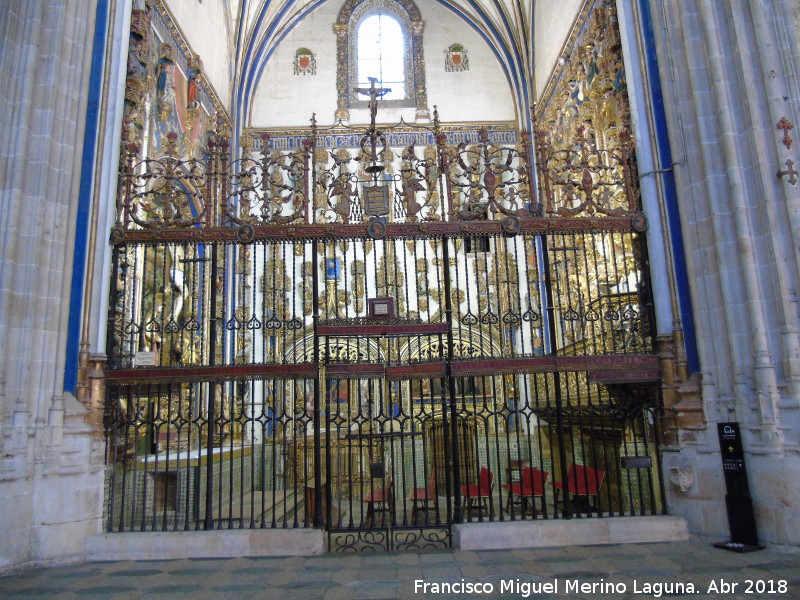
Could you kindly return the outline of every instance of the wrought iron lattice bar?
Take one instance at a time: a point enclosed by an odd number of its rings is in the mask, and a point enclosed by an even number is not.
[[[455,378],[456,404],[446,410],[446,379],[399,380],[325,378],[323,453],[328,466],[318,475],[327,480],[325,521],[333,531],[374,530],[376,513],[392,522],[391,528],[446,525],[451,522],[454,474],[448,470],[450,452],[458,452],[465,520],[477,520],[654,514],[664,511],[658,464],[658,387],[653,384],[604,384],[592,382],[585,372],[486,375]],[[106,424],[110,470],[108,526],[110,530],[312,526],[308,505],[315,502],[313,412],[311,379],[260,379],[212,383],[109,385]],[[377,507],[368,515],[367,487],[385,489],[391,475],[393,504]],[[537,469],[546,486],[526,491],[522,473],[526,466]],[[576,489],[556,494],[555,481],[569,482],[569,467],[591,467],[571,480]],[[218,408],[209,419],[207,401],[211,386],[217,387]],[[367,469],[382,461],[385,471],[370,480]],[[438,493],[423,505],[432,476]],[[493,474],[484,491],[481,480],[483,468]],[[448,442],[449,420],[456,418],[455,437]],[[369,456],[344,449],[352,447]]]
[[[538,356],[543,352],[544,305],[539,293],[540,276],[533,237],[470,237],[458,239],[386,240],[375,243],[359,239],[323,244],[259,242],[246,246],[174,244],[120,245],[114,248],[117,273],[111,295],[109,365],[113,369],[202,366],[211,362],[210,331],[215,326],[218,343],[213,350],[217,365],[298,364],[311,361],[312,340],[311,281],[323,280],[321,332],[331,336],[408,335],[422,337],[444,332],[441,243],[454,245],[447,268],[452,270],[457,355],[486,358]],[[556,354],[578,356],[641,354],[654,351],[651,323],[652,307],[635,235],[618,232],[573,233],[548,235],[547,254]],[[370,316],[370,298],[389,297],[395,314],[391,318]],[[350,344],[361,361],[371,361],[368,338]],[[325,270],[314,274],[308,258],[318,245]],[[223,295],[231,300],[217,303],[218,315],[210,315],[211,299]],[[212,275],[209,258],[213,251],[218,257],[217,277]],[[493,251],[467,252],[473,242]],[[382,360],[398,364],[399,356],[384,356]],[[524,248],[525,260],[518,260]]]
[[[658,364],[649,335],[645,259],[637,253],[638,235],[621,229],[530,234],[365,238],[257,238],[246,244],[204,240],[116,244],[114,252],[115,277],[110,314],[110,361],[106,426],[110,469],[109,524],[110,530],[293,527],[326,526],[331,550],[447,544],[453,522],[651,513],[663,511],[657,454]],[[551,324],[563,327],[552,353],[544,354],[543,329]],[[394,316],[369,314],[371,299],[390,298]],[[617,316],[595,322],[585,317],[594,303]],[[598,493],[570,493],[569,483],[591,492],[586,468],[594,469]],[[154,347],[153,331],[160,335],[152,367],[138,364]],[[488,242],[473,254],[464,247],[478,238]],[[581,320],[562,319],[571,307]],[[159,325],[145,333],[140,325],[151,321]],[[371,476],[376,463],[382,463],[382,475]],[[569,467],[585,469],[570,480]],[[549,281],[549,295],[542,295],[542,281]],[[632,324],[629,328],[608,327],[619,322]],[[560,253],[553,248],[581,248]]]
[[[262,225],[252,225],[253,240],[298,241],[321,241],[344,238],[348,239],[371,238],[367,227],[369,222],[355,224],[302,224],[277,227]],[[465,222],[443,222],[387,223],[384,238],[425,239],[432,237],[462,237],[466,235],[505,235],[502,222],[497,219]],[[112,229],[111,240],[113,244],[125,243],[208,241],[214,240],[227,243],[241,242],[239,229],[230,227],[152,230],[148,229]],[[526,217],[521,219],[518,233],[531,235],[575,231],[635,231],[636,217],[622,216],[618,217],[577,217],[569,219]]]

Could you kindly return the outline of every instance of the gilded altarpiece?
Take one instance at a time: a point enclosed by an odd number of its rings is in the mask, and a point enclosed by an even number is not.
[[[633,213],[633,225],[643,232],[648,224],[641,212],[628,91],[615,1],[591,0],[584,6],[557,66],[542,96],[544,100],[536,107],[537,155],[542,193],[547,213],[569,216]],[[687,372],[681,330],[675,330],[673,334],[660,336],[658,342],[664,380],[665,438],[670,444],[678,441],[680,429],[689,430],[705,428],[698,381]],[[635,288],[641,291],[646,283],[614,282],[611,274],[620,261],[642,261],[636,250],[627,249],[617,239],[612,246],[614,261],[603,264],[601,272],[585,274],[606,282],[620,294],[615,302],[623,311],[631,309],[621,294]],[[628,343],[639,343],[634,336],[627,335]],[[602,307],[594,307],[598,310],[591,315],[603,314]],[[679,403],[680,412],[674,408]]]

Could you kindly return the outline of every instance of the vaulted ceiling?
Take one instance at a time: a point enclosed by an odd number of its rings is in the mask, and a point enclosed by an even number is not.
[[[231,102],[241,127],[241,115],[247,114],[247,104],[260,78],[267,60],[280,42],[296,24],[324,2],[338,0],[223,0],[227,13],[230,17],[229,32],[232,46],[234,78]],[[450,10],[456,18],[462,19],[480,35],[492,49],[505,72],[518,106],[527,107],[532,101],[532,64],[533,0],[430,0],[438,3]],[[521,110],[523,120],[527,119],[527,110]],[[418,4],[424,11],[424,0],[417,0]]]

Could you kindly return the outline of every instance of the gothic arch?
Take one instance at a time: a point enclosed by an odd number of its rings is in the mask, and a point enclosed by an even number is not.
[[[494,356],[502,353],[501,346],[484,333],[471,328],[467,328],[454,331],[453,339],[455,347],[454,353],[457,358],[465,358],[477,356]],[[428,340],[412,339],[401,347],[398,354],[401,360],[406,361],[429,360],[429,353],[433,350],[434,357],[443,356],[446,352],[446,342],[438,339]]]

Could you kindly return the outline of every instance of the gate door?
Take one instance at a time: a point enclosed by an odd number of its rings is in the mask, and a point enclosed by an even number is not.
[[[430,310],[448,297],[449,274],[444,271],[444,243],[441,237],[410,238],[390,236],[380,240],[356,239],[322,243],[325,278],[317,328],[320,364],[320,440],[322,448],[322,489],[327,499],[323,506],[331,550],[444,548],[450,546],[454,476],[451,466],[453,453],[450,423],[446,357],[450,330],[445,310]]]
[[[323,479],[328,500],[325,506],[329,535],[329,549],[334,551],[351,550],[390,549],[396,550],[449,547],[451,514],[450,495],[451,480],[445,468],[451,452],[449,434],[444,440],[435,436],[445,434],[448,421],[443,398],[429,395],[423,398],[421,388],[430,386],[430,380],[390,380],[385,377],[346,379],[328,372],[324,424],[321,440],[325,458]]]

